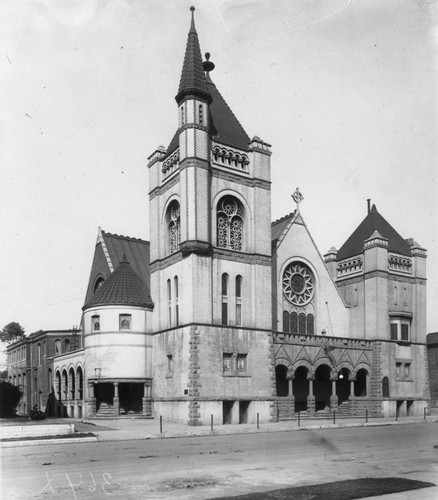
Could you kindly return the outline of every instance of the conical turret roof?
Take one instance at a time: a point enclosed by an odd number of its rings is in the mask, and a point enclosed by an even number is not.
[[[135,273],[124,255],[119,265],[103,284],[90,298],[83,307],[83,310],[92,307],[107,305],[130,306],[135,306],[152,308],[154,305],[151,298],[149,290],[136,272]]]
[[[341,260],[363,253],[364,241],[371,237],[376,230],[383,238],[388,240],[389,251],[408,256],[412,254],[409,246],[405,239],[379,214],[374,204],[370,211],[361,223],[338,251],[336,260]]]
[[[190,94],[199,95],[205,98],[209,97],[206,80],[203,68],[201,52],[197,33],[194,22],[194,7],[191,7],[192,14],[191,25],[188,36],[180,83],[178,93],[176,97],[178,103],[185,95]]]

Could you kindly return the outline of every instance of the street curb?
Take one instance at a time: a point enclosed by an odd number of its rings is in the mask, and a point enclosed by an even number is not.
[[[375,427],[412,424],[427,423],[434,423],[438,421],[438,417],[430,420],[412,421],[375,422],[361,423],[329,424],[317,425],[312,425],[297,427],[293,427],[286,429],[265,428],[253,429],[231,429],[226,432],[222,432],[217,430],[208,430],[197,432],[182,432],[170,433],[165,431],[161,434],[148,434],[143,437],[120,439],[108,438],[97,432],[96,433],[99,437],[99,441],[105,442],[114,441],[122,441],[136,439],[140,440],[157,439],[182,438],[187,437],[198,437],[221,436],[243,434],[263,434],[273,432],[283,432],[300,431],[313,430],[336,429],[348,428]]]
[[[106,431],[100,432],[94,432],[95,436],[91,436],[74,438],[59,438],[35,440],[5,441],[0,443],[0,447],[13,447],[28,446],[50,444],[59,444],[93,442],[108,442],[137,440],[162,439],[198,437],[220,436],[244,434],[264,434],[272,432],[285,432],[349,428],[376,427],[413,424],[428,423],[434,423],[438,422],[438,417],[430,417],[426,420],[390,421],[368,422],[353,422],[336,424],[330,423],[296,426],[288,428],[264,428],[263,425],[258,429],[252,428],[247,429],[227,427],[226,432],[222,431],[223,425],[220,430],[205,430],[181,432],[173,432],[164,431],[163,433],[145,434],[144,436],[126,437],[119,439],[109,436],[104,435]]]
[[[3,448],[18,447],[49,444],[51,445],[54,444],[78,443],[89,442],[95,442],[100,440],[98,436],[90,436],[88,437],[68,438],[38,439],[26,440],[8,441],[4,441],[0,443],[0,447]]]

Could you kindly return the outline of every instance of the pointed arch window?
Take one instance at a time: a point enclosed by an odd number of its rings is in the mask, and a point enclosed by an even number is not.
[[[217,246],[221,248],[227,248],[233,250],[241,251],[243,248],[243,231],[244,225],[243,210],[239,201],[235,198],[231,196],[226,196],[220,200],[217,207]]]
[[[179,203],[175,199],[170,205],[168,209],[168,224],[169,246],[169,250],[171,254],[179,250],[179,245],[181,240],[180,217],[180,207]]]

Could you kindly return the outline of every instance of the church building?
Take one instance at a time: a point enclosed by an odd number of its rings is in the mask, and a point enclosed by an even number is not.
[[[136,415],[166,419],[193,425],[209,424],[212,414],[216,424],[266,422],[293,417],[299,412],[311,416],[335,412],[346,415],[398,416],[422,414],[430,401],[427,370],[426,331],[426,251],[412,239],[404,239],[384,218],[374,205],[369,205],[364,219],[343,245],[322,256],[311,237],[299,208],[303,198],[298,188],[293,195],[296,211],[271,223],[271,145],[257,136],[249,137],[212,80],[213,64],[208,53],[201,55],[193,9],[175,107],[176,130],[167,147],[159,147],[148,157],[150,241],[112,234],[99,229],[83,310],[81,347],[52,357],[54,414],[86,417]],[[77,391],[80,370],[82,391]]]

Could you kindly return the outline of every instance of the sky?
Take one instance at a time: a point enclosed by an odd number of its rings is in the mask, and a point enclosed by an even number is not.
[[[190,5],[196,5],[195,19],[202,52],[209,52],[216,67],[211,77],[250,137],[257,135],[272,145],[272,215],[275,220],[296,208],[291,196],[298,185],[304,197],[300,211],[322,255],[332,246],[339,248],[365,217],[367,197],[404,238],[412,237],[428,251],[428,332],[438,331],[437,47],[437,2],[427,0],[48,0],[0,0],[0,20],[0,328],[13,320],[20,323],[28,334],[40,329],[66,329],[79,324],[99,225],[107,232],[149,239],[147,157],[160,145],[168,146],[177,126],[177,92],[190,20]]]

